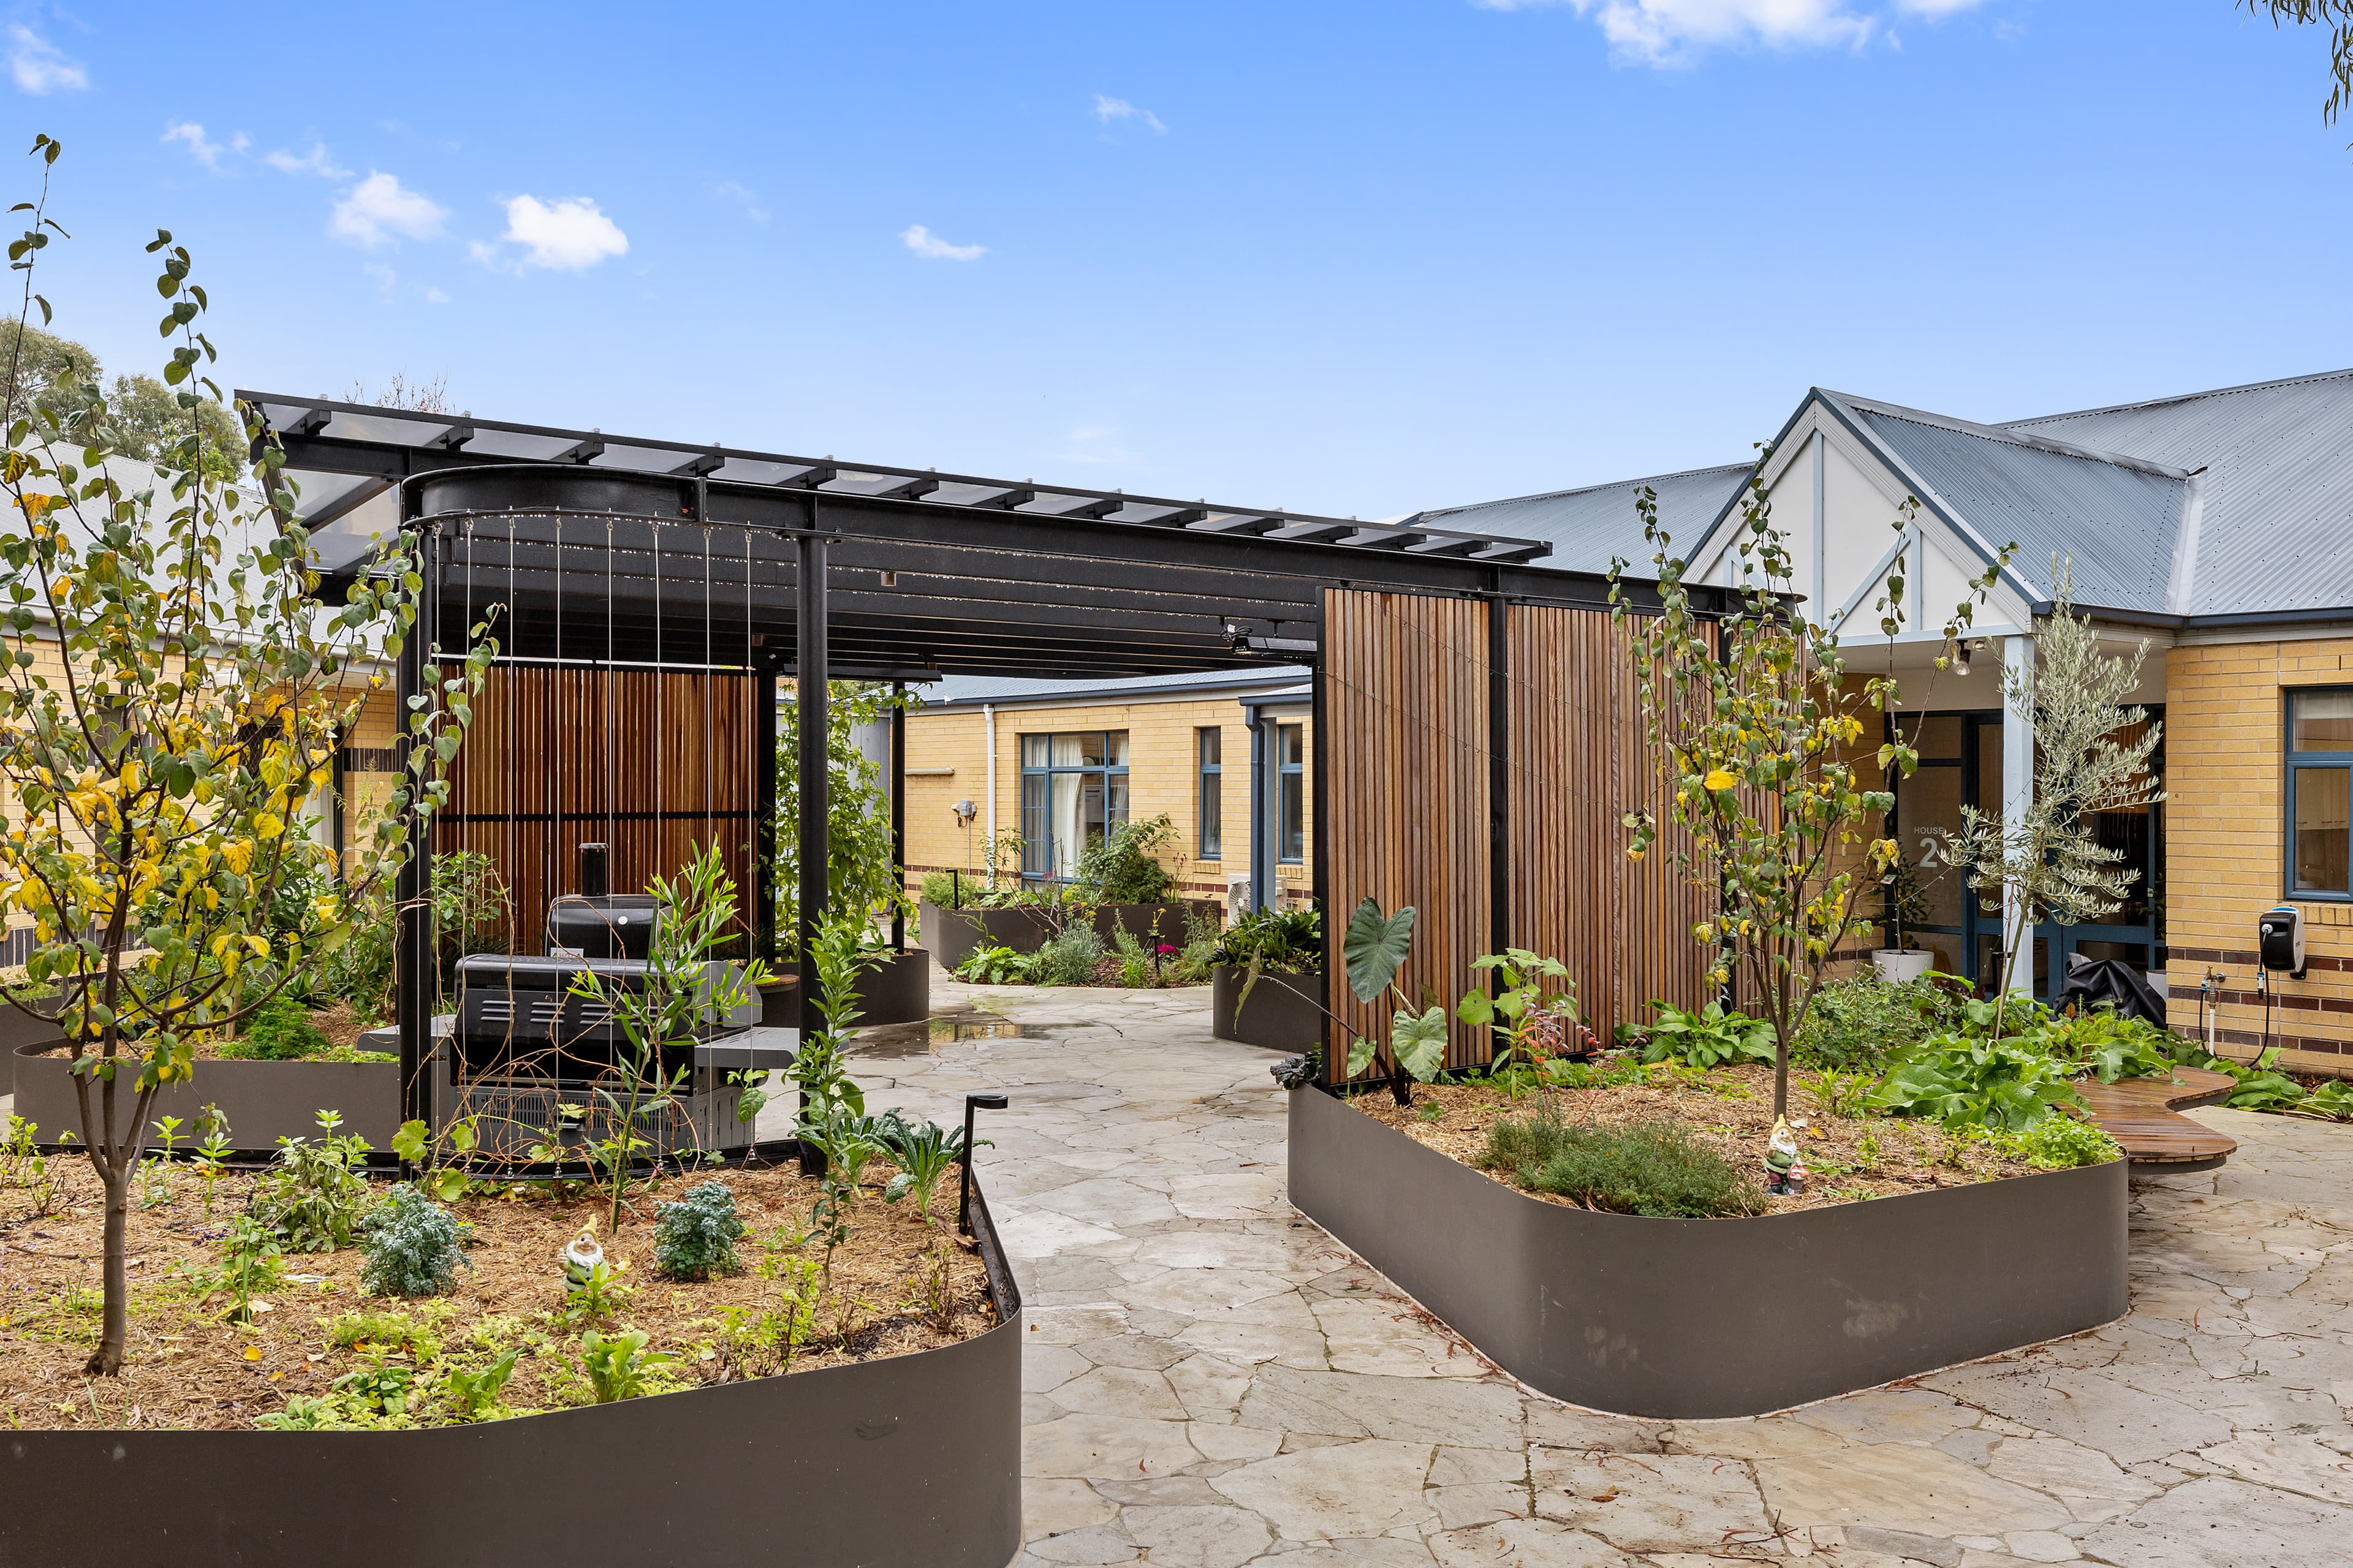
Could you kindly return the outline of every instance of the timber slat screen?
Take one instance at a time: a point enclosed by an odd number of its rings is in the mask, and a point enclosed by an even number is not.
[[[1655,759],[1645,741],[1626,637],[1604,612],[1514,605],[1507,613],[1512,795],[1507,811],[1512,859],[1510,942],[1561,960],[1572,973],[1588,1022],[1605,1041],[1611,1024],[1645,1021],[1653,997],[1689,1006],[1704,998],[1706,953],[1689,933],[1706,910],[1672,862],[1665,839],[1640,865],[1627,858],[1626,814],[1645,806],[1662,826],[1672,822]]]
[[[1642,1020],[1653,996],[1693,1007],[1704,998],[1704,955],[1690,935],[1702,906],[1661,850],[1639,864],[1627,858],[1624,815],[1642,804],[1659,813],[1660,785],[1645,741],[1623,638],[1604,611],[1513,605],[1505,611],[1508,931],[1493,931],[1489,604],[1475,600],[1335,589],[1326,595],[1324,651],[1334,1011],[1354,1029],[1382,1038],[1393,1000],[1358,1005],[1337,968],[1340,929],[1368,893],[1388,911],[1409,903],[1419,910],[1411,955],[1398,983],[1411,1000],[1453,1003],[1480,978],[1473,959],[1510,944],[1559,958],[1569,970],[1588,1023],[1605,1041],[1613,1024]],[[1488,1030],[1452,1024],[1449,1066],[1483,1064],[1492,1053]]]
[[[487,855],[506,887],[513,911],[507,951],[524,954],[543,951],[542,919],[552,896],[577,891],[577,849],[583,841],[609,844],[611,891],[638,893],[654,877],[673,877],[698,848],[718,841],[738,888],[739,918],[751,930],[750,831],[755,790],[751,756],[753,679],[740,669],[653,669],[497,663],[474,703],[470,739],[452,764],[448,806],[433,819],[436,855],[469,850]]]

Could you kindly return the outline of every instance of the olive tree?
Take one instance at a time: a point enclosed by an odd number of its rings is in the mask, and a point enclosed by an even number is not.
[[[402,719],[406,777],[350,880],[304,829],[307,803],[330,783],[332,751],[415,626],[421,581],[413,563],[386,548],[341,607],[319,602],[317,561],[280,451],[250,416],[251,492],[207,461],[208,409],[223,410],[189,251],[159,231],[161,335],[172,345],[163,371],[185,423],[149,467],[127,458],[96,383],[67,374],[27,404],[9,396],[0,489],[16,516],[0,538],[0,791],[8,817],[0,842],[0,910],[33,930],[26,981],[60,991],[83,1150],[104,1190],[103,1325],[89,1373],[116,1374],[126,1341],[125,1229],[130,1190],[158,1090],[196,1075],[195,1047],[234,1027],[353,934],[353,904],[403,863],[412,818],[438,806],[491,647],[485,641]],[[46,135],[35,139],[41,189],[9,257],[25,279],[18,321],[48,303],[32,289],[37,264],[63,229],[48,216],[49,177],[60,147]]]

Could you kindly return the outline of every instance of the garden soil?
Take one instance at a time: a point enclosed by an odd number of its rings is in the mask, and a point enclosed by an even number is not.
[[[1767,1196],[1767,1213],[1778,1213],[2038,1173],[2033,1165],[1997,1155],[1983,1142],[1958,1141],[1934,1123],[1880,1116],[1848,1118],[1825,1113],[1793,1074],[1789,1095],[1791,1115],[1808,1122],[1799,1139],[1810,1176],[1802,1195]],[[1613,1126],[1658,1121],[1672,1122],[1762,1182],[1764,1156],[1773,1124],[1771,1068],[1753,1065],[1702,1071],[1668,1066],[1650,1069],[1651,1083],[1553,1090],[1552,1099],[1564,1121],[1573,1125]],[[1351,1101],[1358,1110],[1461,1163],[1473,1166],[1495,1121],[1538,1112],[1542,1098],[1532,1092],[1514,1100],[1484,1083],[1414,1085],[1414,1108],[1400,1108],[1385,1089],[1357,1095]],[[1529,1194],[1548,1202],[1580,1207],[1574,1200],[1553,1194]],[[1865,1136],[1875,1142],[1875,1154],[1861,1147]],[[1435,1120],[1424,1119],[1426,1107],[1440,1108]]]
[[[554,1321],[565,1305],[560,1252],[593,1215],[608,1259],[627,1260],[621,1281],[633,1289],[602,1328],[646,1330],[650,1352],[673,1352],[679,1386],[726,1380],[735,1373],[716,1320],[722,1308],[774,1309],[780,1288],[754,1268],[778,1237],[802,1235],[821,1186],[788,1166],[667,1177],[657,1190],[635,1192],[618,1236],[605,1233],[606,1199],[592,1191],[467,1198],[451,1208],[472,1230],[455,1289],[438,1297],[403,1300],[363,1294],[360,1250],[287,1255],[287,1278],[247,1326],[227,1322],[230,1297],[203,1294],[198,1276],[217,1265],[216,1242],[246,1201],[255,1178],[239,1173],[220,1179],[207,1219],[197,1170],[184,1163],[171,1167],[169,1200],[142,1208],[135,1181],[127,1246],[133,1303],[122,1376],[90,1379],[81,1369],[100,1332],[101,1207],[98,1180],[79,1154],[48,1158],[62,1195],[57,1212],[36,1216],[24,1167],[0,1163],[0,1421],[19,1428],[111,1427],[247,1428],[295,1395],[325,1395],[337,1377],[371,1363],[358,1350],[331,1346],[328,1327],[340,1314],[403,1311],[473,1364],[514,1343],[525,1346],[502,1402],[517,1412],[588,1402],[588,1389],[577,1369],[581,1328]],[[817,1335],[794,1359],[793,1372],[933,1349],[973,1337],[995,1325],[979,1257],[944,1217],[955,1202],[951,1177],[925,1225],[909,1199],[886,1205],[879,1189],[892,1173],[881,1160],[866,1171],[849,1240],[837,1253]],[[727,1183],[748,1233],[737,1246],[743,1270],[704,1282],[676,1282],[653,1274],[653,1205],[711,1178]],[[953,1316],[944,1331],[923,1304],[925,1274],[944,1240]],[[813,1240],[802,1256],[823,1257]]]

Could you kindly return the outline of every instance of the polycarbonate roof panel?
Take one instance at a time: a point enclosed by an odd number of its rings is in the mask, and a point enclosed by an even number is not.
[[[1646,542],[1635,501],[1645,484],[1655,489],[1660,524],[1683,551],[1695,545],[1728,500],[1737,493],[1754,469],[1751,464],[1736,464],[1422,512],[1413,521],[1472,531],[1499,531],[1519,537],[1546,540],[1554,548],[1545,565],[1567,570],[1607,573],[1613,558],[1624,558],[1648,577],[1653,548]]]
[[[2353,606],[2353,370],[2338,372],[2130,405],[2010,422],[2003,429],[2038,434],[2202,473],[2192,558],[2184,568],[2185,600],[2170,607],[2194,616]]]

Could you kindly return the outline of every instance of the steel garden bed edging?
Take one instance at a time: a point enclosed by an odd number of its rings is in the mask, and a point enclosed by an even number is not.
[[[519,1568],[791,1562],[797,1568],[1004,1568],[1021,1545],[1020,1409],[1022,1307],[976,1184],[974,1224],[1002,1321],[983,1334],[953,1346],[898,1357],[479,1425],[392,1432],[23,1431],[0,1436],[0,1565],[85,1568],[168,1559],[176,1568],[408,1568],[423,1563],[494,1563]],[[78,1502],[98,1479],[131,1507],[95,1510]]]
[[[279,1136],[318,1136],[317,1112],[330,1109],[342,1114],[339,1134],[363,1136],[375,1150],[388,1150],[401,1122],[398,1063],[207,1059],[197,1062],[193,1080],[165,1086],[155,1094],[149,1120],[176,1115],[192,1131],[206,1104],[216,1104],[228,1121],[233,1144],[239,1150],[272,1151]],[[81,1127],[65,1042],[60,1039],[19,1047],[16,1052],[16,1114],[38,1124],[42,1143],[54,1143],[59,1131]]]
[[[1246,999],[1240,1001],[1247,966],[1220,964],[1212,968],[1213,1037],[1290,1053],[1303,1053],[1324,1039],[1326,1021],[1315,999],[1323,994],[1324,982],[1321,972],[1289,973],[1263,971]]]
[[[2127,1174],[2125,1162],[1765,1216],[1687,1221],[1601,1213],[1542,1202],[1422,1145],[1314,1086],[1289,1094],[1289,1194],[1293,1204],[1514,1376],[1549,1395],[1600,1411],[1664,1419],[1760,1415],[2095,1327],[2122,1316],[2127,1306]]]

